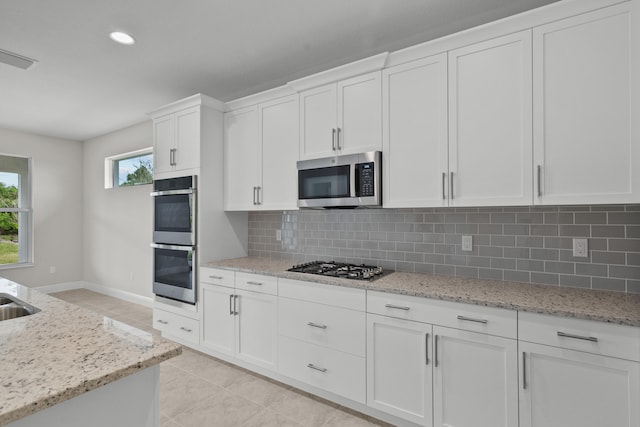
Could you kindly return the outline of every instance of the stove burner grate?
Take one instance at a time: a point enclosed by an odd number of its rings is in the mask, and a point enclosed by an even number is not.
[[[328,262],[324,261],[314,261],[292,266],[288,271],[321,275],[325,276],[345,278],[357,280],[373,280],[379,277],[383,274],[383,268],[376,266],[370,266],[363,264],[359,265],[355,264],[342,263],[333,261]]]

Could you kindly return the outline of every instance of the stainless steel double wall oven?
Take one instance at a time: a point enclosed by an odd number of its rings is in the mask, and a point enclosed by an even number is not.
[[[196,303],[197,241],[197,175],[159,180],[154,181],[154,190],[151,194],[153,201],[154,209],[153,252],[153,291],[156,295],[192,304]]]

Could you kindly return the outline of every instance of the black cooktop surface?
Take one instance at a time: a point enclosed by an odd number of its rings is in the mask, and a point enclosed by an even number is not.
[[[287,271],[307,273],[333,277],[345,278],[357,280],[373,280],[381,276],[384,272],[382,267],[374,266],[351,264],[332,261],[313,261],[311,262],[295,265]]]

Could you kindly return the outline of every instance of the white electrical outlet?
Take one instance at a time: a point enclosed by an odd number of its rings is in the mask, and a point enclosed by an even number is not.
[[[54,274],[56,271],[56,266],[50,266],[50,274]]]
[[[473,241],[472,236],[467,236],[463,235],[462,238],[462,251],[472,251],[472,249]]]
[[[281,229],[277,229],[276,232],[276,236],[275,236],[277,241],[281,241],[282,237],[282,234]]]
[[[574,238],[573,241],[573,257],[588,257],[588,239],[584,238]]]

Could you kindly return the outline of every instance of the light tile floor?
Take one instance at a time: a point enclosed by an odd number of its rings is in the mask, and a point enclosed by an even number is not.
[[[183,346],[183,354],[160,364],[160,406],[162,427],[214,427],[237,426],[249,427],[292,426],[318,427],[341,426],[349,427],[384,426],[388,425],[292,388]],[[51,294],[56,297],[152,333],[159,334],[152,326],[152,309],[84,289],[79,289]]]

